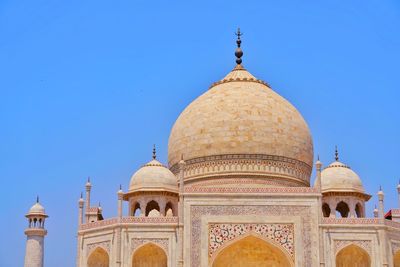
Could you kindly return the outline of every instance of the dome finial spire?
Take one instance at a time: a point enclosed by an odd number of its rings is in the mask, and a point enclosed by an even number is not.
[[[240,28],[238,28],[236,33],[235,33],[237,37],[236,44],[237,42],[237,48],[235,52],[236,59],[236,63],[239,65],[241,65],[242,61],[241,57],[243,56],[243,51],[241,49],[241,36],[244,34],[240,32]]]
[[[37,203],[39,203],[39,195],[37,195],[36,202]]]
[[[156,159],[156,147],[154,143],[153,148],[153,157],[152,155],[153,159]]]
[[[335,161],[339,161],[339,155],[337,145],[335,147]]]

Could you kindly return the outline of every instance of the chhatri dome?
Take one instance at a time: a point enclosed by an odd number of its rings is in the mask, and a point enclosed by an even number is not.
[[[364,194],[365,192],[362,182],[360,178],[350,167],[343,163],[339,161],[338,152],[336,148],[335,155],[335,161],[326,167],[321,173],[321,192],[351,192]]]
[[[149,162],[136,171],[131,178],[129,188],[129,192],[148,191],[167,191],[176,193],[178,190],[177,178],[175,176],[170,170],[156,159],[156,152],[154,147],[153,152],[153,159]]]
[[[185,181],[204,181],[210,178],[254,178],[259,178],[260,182],[286,186],[309,186],[313,159],[313,143],[309,128],[299,111],[289,102],[270,88],[268,84],[256,78],[243,67],[241,57],[243,53],[240,47],[240,30],[237,35],[236,67],[220,81],[213,84],[210,89],[191,103],[180,115],[174,125],[170,134],[168,148],[168,159],[171,170],[176,174],[178,170],[178,163],[183,155],[188,168],[185,174]]]

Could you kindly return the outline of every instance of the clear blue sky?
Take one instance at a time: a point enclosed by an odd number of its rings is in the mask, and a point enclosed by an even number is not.
[[[400,146],[399,64],[400,60],[400,1],[230,1],[96,1],[0,0],[0,205],[1,219],[0,266],[15,267],[23,265],[25,237],[23,232],[27,224],[24,215],[39,195],[48,215],[45,266],[69,267],[75,264],[76,245],[77,201],[87,176],[91,176],[93,184],[93,204],[101,201],[106,217],[116,216],[116,193],[120,182],[125,190],[133,172],[151,158],[152,143],[157,144],[159,158],[166,163],[168,133],[183,108],[208,88],[211,83],[220,79],[234,67],[235,30],[239,25],[243,32],[244,66],[257,77],[269,82],[275,90],[294,104],[304,116],[312,131],[316,153],[326,165],[332,161],[334,146],[339,145],[341,159],[352,167],[362,177],[366,190],[374,196],[368,204],[369,216],[376,201],[376,192],[381,184],[386,194],[386,208],[397,206],[396,184],[399,178]]]

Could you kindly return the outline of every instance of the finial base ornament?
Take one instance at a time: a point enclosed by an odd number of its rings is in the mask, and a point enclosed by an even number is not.
[[[241,65],[242,61],[241,57],[243,56],[243,51],[241,49],[241,36],[244,35],[240,32],[240,28],[239,27],[236,33],[235,33],[237,37],[236,44],[237,42],[237,48],[235,52],[236,59],[236,63],[239,65]]]

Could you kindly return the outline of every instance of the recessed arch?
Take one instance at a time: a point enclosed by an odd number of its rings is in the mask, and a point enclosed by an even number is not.
[[[398,250],[393,256],[393,266],[396,267],[400,267],[400,250]]]
[[[354,244],[350,244],[339,251],[336,256],[336,267],[371,267],[371,260],[369,255],[367,251],[366,251],[360,247]]]
[[[273,244],[261,238],[254,235],[248,235],[241,238],[234,240],[220,250],[212,259],[212,267],[245,267],[249,266],[256,267],[293,267],[294,265],[293,261],[284,250]]]
[[[87,262],[87,266],[90,267],[109,267],[109,256],[107,252],[102,248],[101,247],[97,247],[96,249],[91,252],[88,258]]]
[[[132,257],[132,267],[167,267],[167,256],[165,252],[162,248],[157,245],[153,243],[146,243],[135,250]]]

